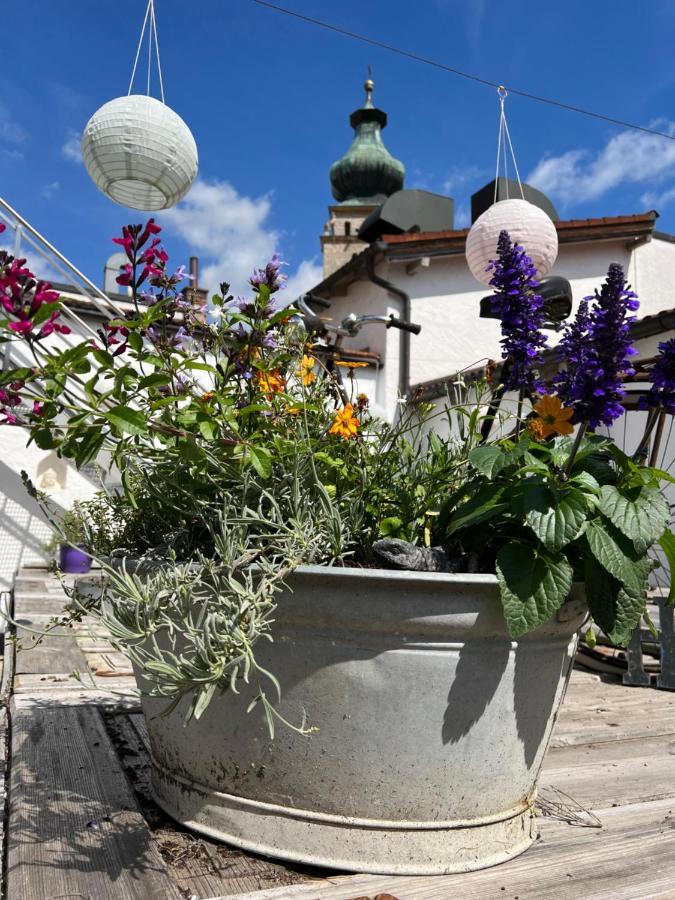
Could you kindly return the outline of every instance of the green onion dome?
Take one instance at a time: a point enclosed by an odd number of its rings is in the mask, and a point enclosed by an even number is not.
[[[390,154],[383,143],[381,131],[387,124],[387,114],[374,107],[372,101],[373,81],[369,79],[365,82],[366,98],[365,105],[351,114],[350,123],[355,132],[354,140],[346,154],[331,166],[330,175],[333,196],[339,203],[356,204],[378,204],[403,187],[405,171],[404,165]]]

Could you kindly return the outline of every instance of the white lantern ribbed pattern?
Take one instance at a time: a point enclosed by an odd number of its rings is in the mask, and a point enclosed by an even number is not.
[[[99,189],[118,204],[140,210],[151,211],[172,207],[185,195],[197,175],[198,157],[196,144],[187,124],[171,109],[153,97],[141,95],[131,95],[112,100],[96,111],[85,127],[82,138],[82,150],[84,163],[91,178]]]
[[[484,285],[488,285],[493,273],[486,271],[489,261],[496,259],[499,234],[503,230],[507,231],[512,241],[522,245],[535,266],[539,277],[544,277],[551,271],[558,254],[558,238],[555,226],[550,218],[543,210],[531,203],[522,199],[507,199],[495,203],[484,212],[471,227],[466,242],[466,256],[469,267],[475,278]]]

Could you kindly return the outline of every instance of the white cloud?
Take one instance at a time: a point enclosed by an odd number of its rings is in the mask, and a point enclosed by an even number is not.
[[[282,234],[266,224],[272,208],[270,194],[255,198],[240,195],[229,182],[197,179],[185,199],[176,207],[159,214],[158,219],[168,230],[182,237],[201,262],[200,283],[210,291],[214,291],[222,280],[229,281],[233,293],[246,293],[248,280],[254,269],[264,265],[282,243]],[[321,268],[312,260],[302,260],[295,270],[285,270],[289,277],[289,285],[284,293],[290,300],[321,280]]]
[[[675,174],[675,141],[639,131],[626,130],[612,137],[604,147],[595,153],[587,149],[573,149],[559,156],[544,157],[527,177],[527,182],[559,200],[563,206],[596,198],[623,184],[659,183]],[[655,128],[675,136],[675,122],[659,121],[650,124]]]
[[[291,302],[297,298],[301,294],[305,293],[323,280],[323,273],[322,266],[312,259],[302,261],[293,275],[289,277],[286,288],[284,291],[284,298]]]
[[[28,138],[28,132],[16,121],[12,117],[10,111],[4,104],[0,103],[0,141],[7,144],[16,145],[24,143]]]
[[[25,156],[21,148],[27,141],[29,137],[28,133],[17,121],[13,119],[9,109],[4,104],[0,103],[0,157],[8,159],[21,159]]]
[[[81,148],[81,136],[76,132],[71,130],[61,149],[63,156],[70,161],[81,164],[83,160]]]
[[[469,227],[471,224],[471,213],[468,203],[460,203],[455,207],[454,225],[455,229],[461,229]]]
[[[49,199],[59,190],[60,186],[60,181],[54,181],[44,186],[42,191],[42,195],[47,199]]]
[[[443,193],[450,194],[468,185],[474,191],[483,186],[483,181],[487,176],[486,170],[474,164],[464,164],[462,165],[455,165],[446,176],[442,186]]]

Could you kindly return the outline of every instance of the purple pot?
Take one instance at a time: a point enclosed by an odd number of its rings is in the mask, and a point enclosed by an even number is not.
[[[74,574],[89,572],[92,562],[90,556],[82,549],[65,544],[59,545],[59,568],[63,573]]]

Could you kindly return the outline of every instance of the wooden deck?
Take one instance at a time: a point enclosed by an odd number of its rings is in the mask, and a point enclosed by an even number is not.
[[[276,863],[188,833],[165,816],[150,797],[146,733],[126,659],[112,649],[96,624],[84,622],[69,633],[47,639],[31,650],[29,635],[20,635],[21,649],[6,645],[2,686],[4,703],[0,727],[0,747],[5,758],[4,897],[11,900],[156,900],[224,898],[231,900],[446,900],[504,900],[620,900],[675,899],[675,693],[648,688],[625,687],[615,678],[575,670],[546,761],[540,789],[541,837],[525,855],[492,869],[464,875],[428,877],[345,875]],[[15,618],[25,626],[40,629],[61,609],[63,595],[57,581],[42,570],[23,570],[15,587]],[[79,671],[81,683],[70,675]]]

